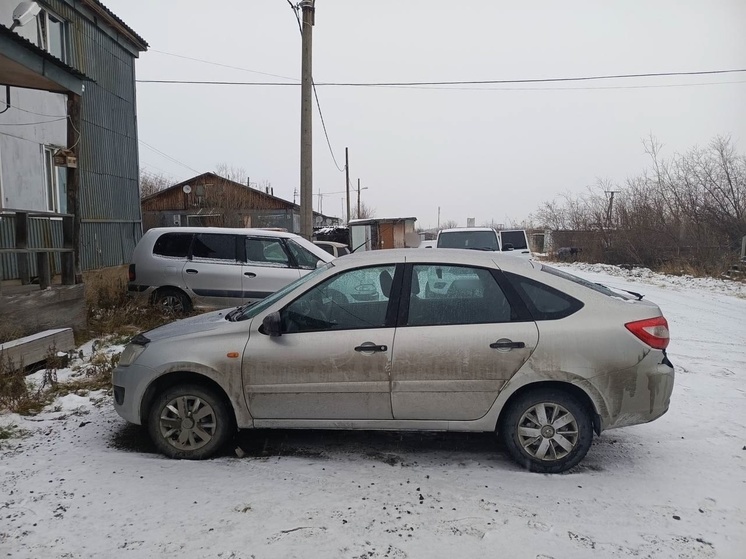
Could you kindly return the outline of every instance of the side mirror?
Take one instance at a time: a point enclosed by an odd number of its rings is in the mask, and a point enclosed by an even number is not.
[[[281,326],[281,318],[279,312],[273,312],[268,315],[263,319],[262,326],[263,332],[271,337],[278,337],[282,335]]]
[[[514,249],[514,245],[509,243],[507,243],[503,245],[502,251],[513,251]]]

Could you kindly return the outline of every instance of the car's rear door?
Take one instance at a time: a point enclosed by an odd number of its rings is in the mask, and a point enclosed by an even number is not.
[[[243,302],[257,301],[271,294],[300,277],[301,272],[298,266],[288,253],[285,244],[280,238],[260,236],[248,236],[241,239],[245,253],[245,261],[242,266],[241,275],[242,292]]]
[[[195,302],[199,306],[203,304],[208,306],[225,307],[241,304],[242,298],[241,273],[241,263],[238,257],[237,236],[233,234],[221,233],[196,233],[193,241],[191,259],[187,261],[183,268],[182,277],[185,284],[194,294],[197,298]]]
[[[408,264],[404,278],[402,302],[396,335],[391,374],[392,386],[392,411],[395,419],[428,420],[475,420],[486,414],[503,386],[527,360],[538,344],[538,329],[524,308],[510,301],[499,285],[496,271],[485,268],[423,264]],[[442,292],[425,289],[431,277],[450,277],[448,289]]]

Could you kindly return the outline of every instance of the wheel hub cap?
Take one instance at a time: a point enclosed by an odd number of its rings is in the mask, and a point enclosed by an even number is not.
[[[198,397],[189,395],[175,397],[162,409],[159,422],[160,434],[170,445],[180,450],[187,451],[197,450],[210,442],[215,434],[217,426],[215,412],[210,404]]]
[[[530,457],[544,461],[555,461],[566,457],[578,444],[578,427],[576,419],[567,409],[560,405],[552,402],[544,402],[533,405],[525,411],[518,422],[517,431],[519,443],[523,449]]]

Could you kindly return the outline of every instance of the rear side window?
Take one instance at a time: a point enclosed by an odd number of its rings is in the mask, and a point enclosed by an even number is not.
[[[247,262],[254,265],[280,267],[286,268],[290,266],[289,258],[279,239],[263,238],[247,238],[245,242],[246,258]]]
[[[215,260],[219,260],[236,261],[236,236],[227,234],[197,234],[195,238],[192,253],[194,258],[199,258]]]
[[[165,233],[156,240],[153,250],[154,254],[162,256],[186,258],[188,256],[193,234],[189,233]]]
[[[554,288],[522,276],[506,272],[504,273],[523,300],[535,320],[554,320],[564,318],[573,314],[583,307],[582,302]]]
[[[320,258],[315,255],[305,248],[291,239],[286,241],[286,242],[289,249],[296,261],[300,269],[307,269],[311,270],[315,269],[320,259]]]

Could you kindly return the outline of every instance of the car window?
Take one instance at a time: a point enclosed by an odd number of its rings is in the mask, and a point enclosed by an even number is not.
[[[350,254],[350,250],[348,247],[344,246],[345,247],[338,247],[338,256],[342,256]]]
[[[189,233],[165,233],[156,240],[153,250],[154,254],[163,256],[184,258],[188,256],[193,234]]]
[[[257,302],[237,308],[238,313],[231,320],[240,321],[251,319],[303,284],[312,280],[329,268],[333,267],[333,263],[330,262],[308,274],[304,275],[267,297]]]
[[[292,239],[288,239],[286,242],[289,249],[300,269],[315,269],[320,259],[320,258],[315,255]]]
[[[324,243],[316,243],[319,247],[330,254],[334,255],[334,247],[335,246]]]
[[[236,236],[227,234],[198,233],[195,237],[191,255],[195,258],[218,260],[236,261]]]
[[[314,287],[287,306],[281,313],[282,326],[283,332],[290,333],[296,332],[372,328],[380,328],[385,326],[388,303],[395,270],[395,265],[358,269],[345,271]]]
[[[414,265],[413,270],[408,316],[406,326],[419,326],[491,323],[507,322],[518,319],[505,295],[489,270],[485,269],[460,266]]]
[[[501,239],[503,247],[509,244],[512,245],[515,250],[523,250],[528,248],[526,241],[526,236],[524,231],[501,231]]]
[[[247,262],[254,265],[285,268],[290,267],[290,262],[289,257],[279,239],[266,238],[246,238],[245,242],[246,258]]]
[[[578,311],[583,307],[583,303],[572,297],[554,288],[528,278],[519,275],[505,272],[505,275],[516,289],[528,308],[534,320],[552,320],[566,317]]]
[[[498,245],[497,236],[494,231],[456,231],[441,233],[437,240],[437,248],[459,248],[485,250],[495,251],[499,250]]]

